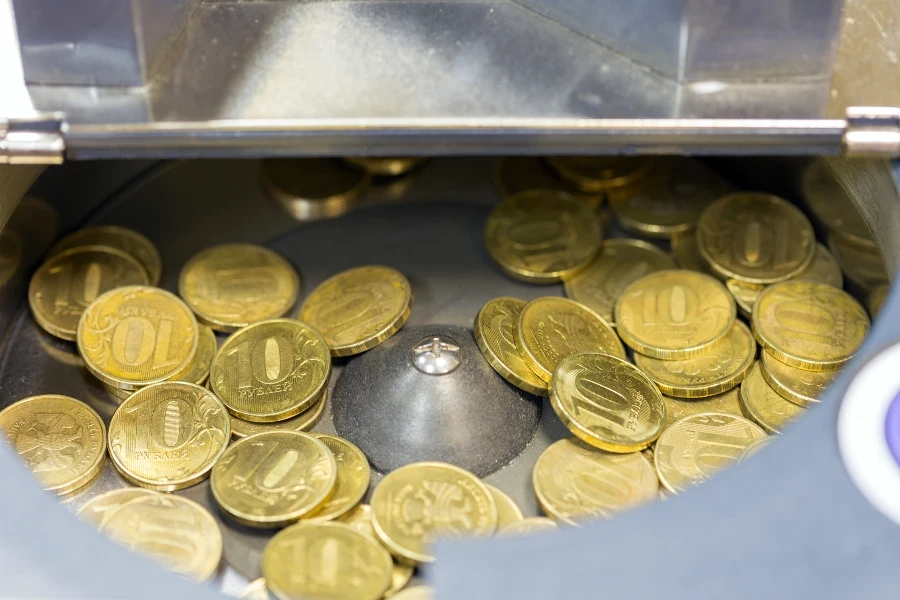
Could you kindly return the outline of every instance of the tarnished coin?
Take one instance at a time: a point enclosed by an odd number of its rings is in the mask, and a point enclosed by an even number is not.
[[[327,399],[327,387],[321,393],[311,406],[296,416],[276,422],[258,423],[242,420],[230,414],[232,436],[242,438],[259,433],[275,431],[284,431],[305,432],[310,430],[319,422],[325,407]]]
[[[768,287],[761,295],[754,307],[752,318],[753,332],[758,342],[776,358],[792,366],[814,371],[829,370],[839,367],[853,356],[869,330],[869,318],[864,308],[846,292],[825,284],[806,280],[784,282]]]
[[[728,334],[736,318],[735,302],[724,286],[710,276],[688,270],[669,270],[656,272],[643,277],[626,288],[617,300],[615,314],[618,332],[623,341],[637,352],[657,358],[669,360],[690,358],[704,352],[710,345]]]
[[[697,237],[699,250],[713,270],[722,277],[737,279],[750,283],[768,284],[786,280],[798,274],[810,264],[815,252],[815,239],[812,226],[804,214],[793,205],[777,197],[759,193],[742,192],[725,195],[705,210],[698,223]]]
[[[639,235],[660,238],[669,238],[675,234],[693,230],[703,210],[712,202],[730,190],[731,186],[714,171],[695,159],[684,157],[668,157],[659,160],[640,187],[632,193],[621,193],[611,194],[610,205],[620,224],[626,229]]]
[[[270,590],[281,600],[292,600],[300,598],[345,598],[349,600],[378,600],[390,586],[392,566],[391,556],[377,541],[343,523],[298,523],[275,535],[266,546],[261,561],[262,573]]]
[[[742,462],[748,459],[769,445],[777,439],[777,436],[767,436],[767,437],[759,439],[747,446],[740,457],[739,462]]]
[[[313,513],[303,518],[309,521],[326,521],[334,519],[344,514],[360,503],[368,489],[370,478],[370,468],[366,456],[357,446],[342,438],[335,436],[323,434],[313,434],[315,438],[323,442],[332,453],[337,464],[337,477],[333,492],[327,501]]]
[[[555,520],[570,524],[593,518],[608,518],[619,512],[656,499],[659,491],[659,483],[651,463],[639,452],[624,454],[612,454],[585,445],[573,437],[556,442],[544,451],[538,459],[533,469],[533,487],[542,510]]]
[[[762,351],[760,361],[762,374],[771,387],[783,397],[800,406],[807,407],[820,401],[820,397],[841,371],[837,370],[823,371],[811,371],[791,366],[778,360],[769,351]]]
[[[865,221],[853,201],[827,162],[831,159],[820,158],[813,161],[804,171],[802,179],[802,192],[808,206],[817,219],[827,228],[851,243],[861,247],[876,251],[876,243]]]
[[[550,400],[554,411],[573,434],[591,446],[618,453],[635,452],[647,447],[662,433],[666,421],[665,406],[659,389],[638,368],[622,359],[606,354],[575,354],[562,359],[554,372]]]
[[[758,362],[756,363],[748,376],[740,386],[740,396],[741,404],[744,415],[759,425],[768,433],[782,433],[785,427],[804,413],[804,408],[786,399],[776,392],[767,382],[763,376]]]
[[[106,438],[104,425],[97,413],[86,404],[73,398],[60,395],[41,395],[23,399],[0,411],[0,426],[13,450],[18,454],[35,476],[44,489],[60,494],[69,493],[91,482],[102,468],[106,452]]]
[[[108,514],[101,523],[100,530],[114,541],[159,562],[166,568],[197,581],[205,581],[215,573],[221,560],[223,545],[222,535],[214,517],[197,503],[182,497],[169,494],[150,494],[135,498]]]
[[[829,233],[827,240],[828,246],[844,273],[849,283],[855,285],[862,293],[868,293],[879,286],[889,283],[889,277],[882,258],[877,249],[874,250],[856,246],[833,233]]]
[[[890,285],[886,284],[880,284],[868,295],[867,302],[867,308],[872,319],[874,319],[880,312],[890,292]]]
[[[222,402],[204,387],[186,382],[164,382],[145,387],[133,394],[116,409],[109,426],[109,454],[116,468],[126,479],[139,486],[159,491],[172,491],[188,487],[206,478],[216,461],[222,456],[231,437],[229,416]]]
[[[293,266],[277,253],[263,247],[246,244],[225,244],[203,250],[188,261],[181,271],[178,287],[180,295],[195,313],[200,321],[217,331],[231,332],[256,322],[281,317],[288,313],[295,303],[299,294],[300,286],[299,276]]]
[[[347,513],[338,518],[337,521],[346,524],[382,543],[376,533],[372,521],[372,510],[370,505],[360,503]],[[406,564],[399,563],[395,560],[393,566],[390,588],[383,594],[384,599],[390,597],[405,587],[414,574],[414,567]]]
[[[516,504],[509,496],[497,488],[488,484],[485,484],[494,499],[498,512],[498,522],[497,526],[498,532],[504,528],[514,523],[520,522],[525,518],[520,509]]]
[[[142,286],[129,286],[115,289],[100,296],[85,310],[78,324],[77,346],[88,370],[105,384],[124,390],[134,390],[146,385],[164,381],[185,370],[195,357],[199,343],[198,324],[192,312],[179,298],[162,289]]]
[[[96,246],[69,249],[48,259],[34,274],[29,285],[28,298],[32,313],[39,326],[52,335],[68,341],[76,341],[78,322],[85,309],[99,296],[105,292],[118,287],[130,285],[146,285],[149,281],[145,270],[134,258],[116,249]]]
[[[485,241],[488,252],[505,272],[515,278],[534,283],[553,283],[573,274],[589,265],[599,250],[602,239],[602,226],[592,207],[584,201],[562,192],[538,190],[518,193],[504,200],[488,217],[485,229]]]
[[[407,173],[425,162],[427,159],[423,157],[345,157],[344,160],[361,167],[367,171],[370,175],[377,177],[395,177]]]
[[[474,336],[480,350],[493,369],[511,384],[527,392],[541,396],[549,396],[549,385],[532,370],[523,359],[516,345],[516,328],[521,313],[526,304],[523,300],[507,297],[499,297],[488,301],[480,310],[474,321]]]
[[[490,536],[495,532],[498,520],[497,507],[490,492],[478,478],[469,472],[446,463],[425,462],[410,464],[399,468],[386,475],[376,487],[370,499],[373,515],[373,524],[378,537],[399,560],[411,563],[433,562],[434,558],[428,551],[427,545],[434,540],[470,536]]]
[[[126,503],[136,498],[155,493],[153,491],[142,488],[122,488],[110,491],[93,498],[84,505],[77,513],[78,518],[95,525],[99,526],[106,517],[111,513],[120,508]]]
[[[765,430],[743,417],[721,413],[702,413],[683,418],[668,427],[656,443],[654,455],[654,462],[660,483],[672,493],[677,493],[704,482],[722,469],[737,461],[748,446],[755,441],[766,436]]]
[[[370,183],[369,173],[361,165],[332,158],[303,158],[299,159],[270,159],[262,162],[261,175],[263,187],[279,207],[299,221],[307,221],[336,217],[354,208],[359,202]]]
[[[551,519],[544,517],[531,517],[510,524],[504,527],[499,528],[497,536],[501,537],[510,536],[522,536],[544,531],[550,531],[558,529],[557,523]]]
[[[727,391],[713,396],[697,399],[687,399],[663,396],[667,411],[667,418],[666,427],[687,416],[711,412],[724,413],[736,416],[743,416],[739,396],[739,387],[735,387]]]
[[[211,388],[221,399],[231,413],[244,420],[254,422],[269,422],[287,419],[304,411],[318,399],[327,385],[331,371],[331,356],[327,343],[317,331],[305,323],[289,319],[274,319],[257,323],[239,330],[227,339],[214,359],[210,377]]]
[[[325,338],[333,356],[348,356],[371,349],[386,340],[399,330],[409,317],[413,299],[409,282],[403,274],[392,268],[381,266],[362,266],[345,271],[328,279],[311,292],[301,306],[298,318],[316,329]]]
[[[614,326],[613,313],[615,302],[626,287],[644,275],[661,270],[675,269],[676,265],[672,257],[655,246],[643,241],[631,239],[613,239],[604,241],[599,254],[589,267],[568,278],[564,282],[566,296],[589,307]]]
[[[201,385],[205,384],[209,376],[213,360],[218,349],[216,336],[212,329],[203,325],[199,325],[199,341],[197,351],[193,360],[185,372],[176,375],[173,379]]]
[[[154,286],[158,285],[161,278],[162,268],[162,263],[160,255],[154,244],[146,237],[132,230],[116,226],[93,226],[78,230],[64,237],[50,249],[47,256],[52,257],[74,248],[89,246],[101,246],[107,248],[112,248],[127,254],[136,260],[146,272],[149,278],[149,284]]]
[[[659,387],[663,394],[677,397],[694,398],[706,397],[726,391],[738,385],[748,373],[754,362],[756,355],[756,344],[748,327],[739,321],[735,322],[727,335],[711,345],[701,353],[689,359],[661,360],[636,353],[634,356],[635,364]]]
[[[296,521],[320,508],[333,493],[337,476],[337,464],[333,455],[323,442],[308,434],[296,432],[267,432],[243,438],[229,447],[213,468],[211,476],[211,490],[216,501],[222,509],[238,522],[248,526],[262,528],[277,528]]]
[[[694,230],[674,234],[671,239],[671,243],[672,253],[678,266],[683,269],[691,270],[706,274],[714,275],[714,273],[705,258],[701,255],[697,244],[696,233]]]
[[[578,353],[597,352],[625,358],[625,351],[614,330],[602,317],[582,304],[564,298],[552,297],[542,297],[527,303],[520,313],[516,329],[516,345],[525,363],[545,382],[549,382],[559,362],[567,356]]]
[[[508,156],[496,160],[494,171],[494,184],[499,196],[504,199],[520,192],[539,190],[555,190],[564,191],[580,198],[593,207],[601,205],[604,200],[604,195],[599,192],[585,192],[562,180],[550,167],[544,158],[533,156]]]
[[[602,156],[598,157],[578,156],[548,157],[549,165],[564,179],[582,190],[592,192],[607,192],[630,187],[646,178],[654,167],[656,159],[652,157],[636,156]]]

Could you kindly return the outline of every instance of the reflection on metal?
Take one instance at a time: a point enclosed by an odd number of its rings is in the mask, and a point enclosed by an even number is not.
[[[39,114],[31,117],[0,119],[0,164],[60,164],[63,160],[65,145],[62,133],[64,118],[61,114]]]
[[[847,130],[844,137],[844,145],[847,152],[856,156],[892,157],[900,155],[900,108],[880,107],[850,107],[847,112]]]

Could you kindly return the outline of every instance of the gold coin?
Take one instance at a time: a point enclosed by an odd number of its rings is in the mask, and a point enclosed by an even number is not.
[[[370,175],[377,177],[395,177],[406,174],[427,160],[422,157],[345,157],[344,160],[361,167],[367,171]]]
[[[263,247],[246,244],[227,244],[212,247],[202,251],[189,260],[181,272],[178,286],[180,295],[195,313],[200,321],[217,331],[231,332],[253,323],[285,316],[296,303],[300,288],[299,276],[293,266],[277,253]]]
[[[199,339],[198,348],[193,361],[191,362],[186,371],[173,377],[174,380],[183,381],[200,385],[204,385],[208,379],[213,360],[218,349],[216,336],[212,329],[204,325],[199,325]]]
[[[532,371],[523,359],[516,345],[516,327],[521,313],[526,304],[523,300],[507,297],[499,297],[488,301],[480,310],[474,321],[474,336],[479,348],[487,361],[495,371],[511,384],[529,393],[541,396],[549,396],[549,385]]]
[[[123,488],[113,490],[100,495],[93,498],[82,507],[78,511],[76,516],[82,520],[98,526],[110,514],[120,508],[126,503],[143,496],[153,494],[153,491],[142,488]]]
[[[614,308],[618,334],[626,344],[639,353],[666,360],[685,359],[702,354],[708,347],[728,334],[736,318],[735,302],[724,286],[710,276],[686,270],[667,270],[646,275],[626,288],[620,296]]]
[[[423,462],[403,466],[386,475],[376,487],[370,499],[373,515],[373,525],[379,538],[400,561],[411,563],[434,562],[434,557],[428,553],[427,545],[435,539],[483,536],[491,536],[495,531],[498,520],[498,510],[490,492],[479,479],[467,471],[445,463]]]
[[[363,266],[342,272],[328,279],[311,292],[301,306],[298,318],[320,332],[327,342],[333,356],[347,356],[357,354],[375,347],[389,338],[400,329],[409,317],[413,299],[409,282],[403,274],[392,268],[381,266]]]
[[[734,299],[740,314],[748,320],[752,314],[752,308],[759,296],[766,287],[766,285],[762,284],[749,283],[735,279],[727,279],[725,282],[726,287]]]
[[[604,241],[599,254],[589,267],[565,280],[564,285],[566,296],[587,306],[609,322],[614,325],[614,317],[613,312],[616,300],[627,286],[646,274],[662,270],[675,269],[676,265],[671,256],[649,243],[632,239],[613,239]]]
[[[848,281],[859,288],[862,292],[867,293],[879,286],[889,283],[889,277],[882,258],[878,251],[855,246],[833,233],[829,233],[827,240],[828,246],[841,267]]]
[[[807,407],[820,401],[820,397],[841,371],[837,370],[825,371],[811,371],[791,366],[778,360],[769,351],[762,351],[761,356],[761,372],[768,384],[781,396],[800,406]]]
[[[148,279],[147,274],[138,262],[128,255],[115,249],[96,246],[89,246],[65,251],[52,257],[42,264],[32,277],[28,292],[29,305],[36,322],[47,332],[64,340],[76,341],[79,319],[87,307],[99,296],[109,290],[126,285],[147,285]]]
[[[187,367],[195,357],[199,343],[198,324],[192,312],[179,298],[162,289],[142,286],[126,286],[104,293],[85,310],[78,324],[77,346],[88,370],[104,383],[125,390],[133,390],[143,386],[167,380]]]
[[[815,159],[805,170],[802,179],[802,192],[807,204],[814,215],[825,227],[841,236],[849,242],[861,247],[876,250],[876,244],[866,223],[850,196],[825,159]]]
[[[299,598],[343,598],[355,600],[378,600],[391,584],[392,557],[377,541],[342,523],[325,522],[321,523],[298,523],[275,535],[266,546],[261,561],[261,569],[269,589],[282,600],[291,600]]]
[[[381,543],[372,524],[372,510],[370,505],[359,503],[347,513],[337,519],[338,522],[348,525],[356,530],[369,536]],[[394,561],[390,586],[382,597],[387,598],[392,596],[406,586],[413,576],[414,567]]]
[[[830,285],[839,289],[843,287],[843,276],[841,268],[837,260],[827,248],[820,243],[816,243],[816,250],[812,261],[809,266],[796,276],[795,279],[808,279]]]
[[[489,484],[485,484],[492,496],[497,507],[498,513],[498,522],[497,527],[498,531],[514,523],[520,522],[525,518],[520,509],[516,504],[509,496],[497,488]]]
[[[254,422],[268,422],[284,420],[303,412],[319,398],[326,387],[331,373],[331,356],[326,342],[318,332],[307,324],[289,319],[274,319],[257,323],[237,331],[226,340],[214,359],[210,377],[211,388],[221,399],[231,413],[244,420]]]
[[[504,527],[500,528],[497,534],[499,536],[522,536],[544,531],[549,531],[558,529],[557,523],[551,519],[544,517],[531,517],[517,522],[512,523]]]
[[[825,284],[804,280],[779,283],[769,287],[762,293],[753,310],[752,319],[753,332],[761,346],[772,353],[775,358],[792,366],[814,371],[829,370],[839,367],[853,356],[869,330],[869,318],[864,308],[846,292]]]
[[[269,600],[270,596],[266,584],[265,578],[261,577],[253,581],[246,586],[239,597],[239,600]]]
[[[634,355],[635,364],[659,387],[663,394],[677,397],[696,398],[711,396],[728,390],[739,384],[746,376],[753,364],[756,356],[756,344],[748,327],[736,320],[727,336],[710,345],[703,353],[688,359],[672,360],[662,360],[638,354]]]
[[[115,397],[120,400],[124,400],[131,396],[135,392],[132,390],[123,390],[109,385],[101,381],[103,388]]]
[[[433,600],[434,596],[433,590],[430,587],[419,585],[405,589],[393,596],[394,600]]]
[[[327,388],[322,390],[319,398],[315,400],[311,406],[296,416],[281,421],[265,423],[256,423],[237,418],[230,414],[231,430],[233,437],[242,438],[259,433],[275,431],[282,431],[305,432],[311,430],[319,421],[325,408],[327,397]]]
[[[357,446],[342,438],[335,436],[323,434],[312,434],[315,438],[323,442],[333,454],[337,465],[337,477],[333,492],[327,501],[313,513],[303,518],[308,521],[328,521],[341,516],[359,504],[368,489],[370,480],[370,470],[368,461],[365,455]]]
[[[159,491],[172,491],[191,486],[208,477],[211,469],[224,452],[231,436],[228,413],[220,400],[205,388],[195,384],[184,382],[165,382],[145,387],[133,394],[117,408],[109,424],[109,454],[118,471],[128,480],[137,485]]]
[[[504,199],[520,192],[539,190],[549,190],[564,191],[581,199],[591,206],[596,208],[604,202],[604,195],[600,193],[592,193],[579,190],[574,186],[562,181],[550,167],[544,158],[532,156],[514,156],[497,159],[494,170],[494,185],[500,197]]]
[[[660,159],[637,191],[611,194],[609,205],[624,229],[641,235],[658,238],[671,238],[674,234],[688,231],[694,228],[703,210],[712,202],[730,190],[730,185],[714,171],[695,159],[683,157]]]
[[[811,262],[815,253],[815,236],[810,222],[799,209],[778,197],[759,193],[742,192],[725,195],[705,209],[698,224],[697,237],[699,250],[715,272],[724,278],[738,279],[750,283],[768,284],[786,280],[802,272]]]
[[[604,156],[598,157],[580,156],[548,157],[549,165],[564,179],[584,191],[595,192],[618,190],[628,186],[632,186],[648,176],[654,167],[656,159],[652,157],[636,156]]]
[[[540,455],[533,469],[533,485],[536,496],[543,511],[554,519],[572,525],[591,518],[608,518],[617,513],[657,498],[659,490],[659,483],[651,463],[639,452],[624,454],[613,454],[584,445],[574,437],[555,442]]]
[[[347,212],[358,204],[370,183],[369,173],[362,166],[338,159],[326,158],[306,158],[302,159],[270,159],[262,162],[261,177],[264,188],[277,205],[299,221],[305,221],[336,217]]]
[[[197,503],[179,496],[168,494],[150,494],[135,498],[108,514],[101,523],[100,531],[130,550],[143,554],[160,563],[166,568],[196,581],[205,581],[215,573],[221,560],[223,545],[222,535],[214,517]]]
[[[735,387],[727,391],[716,395],[698,399],[685,399],[663,395],[667,411],[666,427],[687,416],[703,413],[713,412],[730,414],[737,416],[743,416],[739,396],[739,388]]]
[[[659,389],[638,368],[622,359],[606,354],[574,354],[563,359],[554,372],[550,402],[557,415],[573,434],[591,446],[617,453],[636,452],[650,445],[662,432],[666,421],[665,406]]]
[[[489,214],[485,229],[485,239],[488,252],[504,271],[512,277],[532,283],[553,283],[573,274],[588,266],[599,251],[602,238],[602,227],[592,207],[584,201],[562,192],[536,190],[519,193],[506,199]]]
[[[555,297],[542,297],[527,303],[519,316],[516,328],[516,345],[524,361],[542,380],[549,382],[559,362],[567,356],[578,353],[601,352],[625,359],[625,352],[614,329],[598,314],[581,304],[568,299]]]
[[[768,436],[752,442],[749,446],[748,445],[741,455],[739,462],[743,462],[769,445],[778,438],[775,436]]]
[[[41,395],[23,399],[12,404],[0,412],[0,426],[8,442],[33,473],[43,488],[61,495],[71,492],[91,482],[102,468],[106,451],[106,438],[104,425],[97,413],[86,404],[73,398],[60,395]]]
[[[697,245],[696,232],[694,230],[674,234],[671,239],[671,243],[672,253],[678,266],[683,269],[691,270],[710,275],[714,274],[706,259],[702,256]]]
[[[880,284],[868,295],[867,302],[867,307],[872,319],[874,319],[880,312],[890,292],[890,285],[886,284]]]
[[[136,260],[146,272],[149,278],[149,284],[154,286],[158,285],[161,278],[162,268],[162,263],[160,255],[154,244],[146,237],[132,230],[116,226],[93,226],[78,230],[66,236],[53,246],[48,253],[49,258],[74,248],[89,246],[99,246],[116,249],[127,254]]]
[[[763,376],[758,362],[756,363],[748,376],[740,386],[740,397],[743,414],[759,425],[768,433],[781,433],[785,427],[804,413],[806,409],[786,399],[776,392],[767,382]]]
[[[683,418],[668,427],[656,443],[654,455],[655,468],[661,484],[672,493],[679,493],[708,479],[722,469],[737,461],[751,443],[766,436],[765,431],[750,421],[742,417],[723,413],[701,413]]]
[[[248,526],[262,528],[277,528],[296,521],[322,507],[334,490],[338,469],[334,456],[324,443],[305,433],[277,431],[257,434],[239,440],[229,447],[212,469],[211,490],[219,506],[238,522]]]

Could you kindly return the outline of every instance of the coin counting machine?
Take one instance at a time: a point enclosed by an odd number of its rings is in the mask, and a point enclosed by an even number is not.
[[[485,299],[503,294],[529,298],[562,290],[519,284],[501,276],[483,256],[480,225],[493,202],[490,156],[505,154],[689,154],[717,157],[710,162],[744,186],[797,197],[797,174],[810,156],[826,155],[839,187],[851,197],[872,231],[890,273],[900,261],[900,7],[889,0],[660,0],[650,3],[568,0],[397,1],[15,0],[2,3],[0,137],[0,224],[24,234],[20,261],[6,269],[0,295],[0,401],[4,406],[51,381],[57,393],[90,394],[79,369],[32,330],[23,301],[29,270],[59,233],[89,223],[118,223],[143,231],[161,247],[166,268],[162,286],[173,288],[178,268],[197,249],[223,240],[270,244],[299,266],[307,291],[339,269],[375,261],[405,271],[417,295],[412,317],[391,348],[336,365],[333,396],[351,404],[375,389],[387,399],[400,392],[459,399],[425,406],[414,415],[372,410],[366,431],[384,449],[383,464],[399,464],[408,452],[454,452],[455,461],[483,474],[534,513],[528,478],[535,457],[554,438],[549,407],[528,416],[485,411],[483,400],[512,392],[465,354],[481,359],[466,330]],[[427,573],[440,598],[533,598],[574,596],[718,598],[725,589],[730,597],[891,597],[900,582],[900,455],[888,452],[899,434],[884,419],[900,388],[897,372],[900,299],[892,292],[860,353],[809,415],[751,460],[684,495],[583,527],[525,539],[459,542],[438,547],[438,567]],[[254,576],[265,539],[224,525],[226,570],[213,586],[195,586],[102,539],[38,489],[10,452],[1,452],[0,594],[11,597],[219,597]],[[299,227],[262,196],[256,159],[270,156],[418,155],[436,158],[405,185],[402,204],[391,185],[373,189],[365,210]],[[435,333],[459,338],[462,367],[439,378],[414,370],[407,358],[410,346]],[[186,491],[208,506],[207,486]],[[30,192],[50,205],[19,199]],[[320,427],[336,427],[330,414]]]

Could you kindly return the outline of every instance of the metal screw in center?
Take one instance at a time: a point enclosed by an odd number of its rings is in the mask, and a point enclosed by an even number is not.
[[[453,371],[460,365],[460,348],[456,341],[451,338],[442,336],[434,336],[421,341],[413,347],[413,363],[416,368],[424,373],[431,375],[443,375]]]

